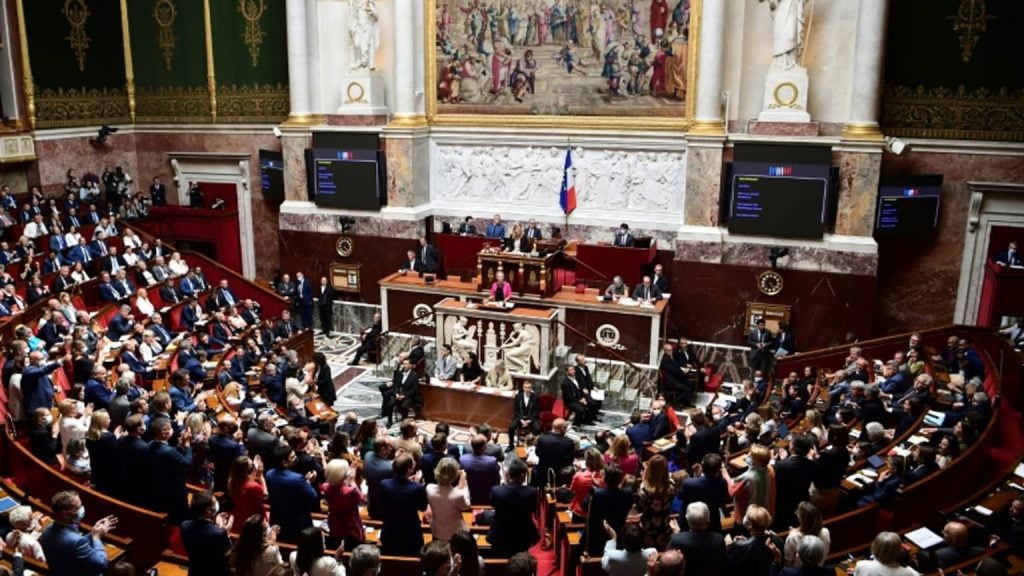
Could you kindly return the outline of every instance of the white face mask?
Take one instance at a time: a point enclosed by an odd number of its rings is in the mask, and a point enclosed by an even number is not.
[[[48,414],[43,418],[43,423],[48,426],[52,425],[53,419],[52,414]]]

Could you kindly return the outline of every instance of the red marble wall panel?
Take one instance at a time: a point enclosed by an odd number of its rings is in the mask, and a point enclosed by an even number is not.
[[[1024,182],[1024,161],[1021,157],[918,152],[912,151],[901,156],[886,154],[883,159],[882,175],[942,174],[944,178],[939,226],[934,235],[909,240],[888,240],[879,243],[878,301],[875,317],[876,335],[884,335],[948,324],[953,321],[970,197],[967,181],[1000,182]]]
[[[329,273],[330,264],[335,262],[360,264],[360,279],[363,287],[359,294],[339,293],[339,298],[375,304],[380,304],[380,292],[376,281],[397,271],[403,261],[406,250],[416,247],[416,240],[373,236],[353,236],[354,250],[351,256],[344,259],[337,255],[335,246],[340,235],[282,230],[279,234],[280,242],[280,259],[282,271],[290,273],[301,270],[309,277],[317,279]]]
[[[764,268],[676,261],[671,268],[672,294],[670,316],[669,337],[684,336],[694,340],[740,345],[746,345],[746,337],[743,332],[747,302],[791,305],[791,322],[798,350],[807,350],[836,344],[843,341],[847,332],[853,332],[862,338],[872,334],[872,312],[875,306],[876,282],[873,276],[829,273],[780,269],[784,282],[783,292],[773,297],[766,296],[757,289],[757,276]]]

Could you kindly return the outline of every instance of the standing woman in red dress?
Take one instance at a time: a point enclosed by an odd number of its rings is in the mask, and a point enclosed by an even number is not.
[[[234,519],[233,525],[235,530],[240,530],[250,516],[255,515],[261,515],[267,519],[267,512],[264,506],[267,490],[263,474],[263,464],[261,459],[258,455],[251,459],[247,456],[241,456],[235,459],[230,469],[227,486],[227,493],[233,504],[232,515]]]

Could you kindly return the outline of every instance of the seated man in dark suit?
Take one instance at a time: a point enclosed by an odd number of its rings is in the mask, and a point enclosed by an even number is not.
[[[674,347],[670,344],[664,344],[663,351],[659,366],[660,390],[665,396],[670,406],[678,408],[692,405],[696,389],[696,381],[694,376],[697,372],[691,370],[686,373],[674,357]]]
[[[570,366],[566,368],[566,374],[561,386],[563,404],[572,414],[576,425],[582,425],[593,421],[596,415],[596,410],[592,400],[576,378],[576,370],[574,366]]]
[[[404,419],[408,417],[410,409],[414,411],[423,405],[422,401],[419,394],[419,375],[412,368],[411,364],[408,359],[403,362],[403,371],[406,364],[409,364],[409,370],[403,373],[403,378],[400,386],[395,392],[394,400],[401,418]]]
[[[190,507],[193,518],[182,523],[180,531],[182,543],[188,554],[189,574],[215,576],[230,574],[229,555],[231,551],[231,542],[227,532],[233,524],[228,512],[219,512],[219,506],[214,496],[206,491],[193,495]]]
[[[638,454],[642,454],[646,444],[654,440],[653,431],[652,414],[648,411],[641,412],[635,409],[630,416],[630,424],[626,429],[626,434],[634,450]]]
[[[277,405],[283,406],[285,402],[285,391],[283,379],[279,372],[276,364],[269,362],[264,366],[264,370],[261,378],[261,382],[267,399]]]
[[[635,287],[632,294],[632,298],[642,303],[652,303],[660,299],[661,299],[661,292],[652,283],[651,276],[644,276],[641,283]]]
[[[356,354],[350,364],[353,365],[358,365],[363,355],[370,353],[376,354],[380,334],[382,330],[381,317],[380,312],[375,312],[373,316],[373,323],[370,328],[364,329],[360,345],[356,350]]]
[[[992,538],[1005,541],[1010,547],[1018,550],[1024,547],[1024,495],[1018,495],[1005,510],[995,514],[990,524],[993,534]]]
[[[164,281],[164,285],[159,290],[160,297],[164,304],[170,306],[178,303],[182,301],[184,296],[174,287],[174,283],[172,279],[169,278]]]
[[[688,504],[685,509],[685,518],[689,530],[680,532],[678,523],[672,523],[673,534],[668,547],[680,550],[686,559],[686,572],[688,576],[715,576],[721,573],[725,564],[726,548],[724,537],[720,533],[710,530],[711,518],[712,514],[707,504],[700,501],[695,501]]]
[[[1024,265],[1024,260],[1022,260],[1020,253],[1017,249],[1017,242],[1010,242],[1006,251],[999,252],[994,259],[994,263],[1004,266],[1020,266]]]
[[[100,282],[98,287],[100,299],[105,302],[116,302],[121,299],[120,293],[116,290],[111,281],[110,274],[107,272],[103,272],[100,277]]]
[[[531,434],[535,436],[540,433],[540,412],[539,397],[533,393],[533,386],[531,381],[525,380],[520,391],[516,394],[514,402],[513,416],[508,430],[509,440],[508,450],[510,451],[514,448],[516,435],[521,431]]]
[[[292,320],[290,310],[283,310],[281,313],[281,317],[275,326],[274,333],[275,338],[285,340],[294,335],[298,331]]]
[[[632,247],[635,242],[634,236],[630,233],[628,224],[622,223],[619,230],[615,234],[613,245],[617,247]]]
[[[963,522],[951,521],[946,524],[943,529],[943,537],[945,545],[934,552],[940,567],[946,568],[963,562],[979,555],[985,550],[981,546],[969,546],[969,533],[968,528]]]
[[[488,534],[488,541],[492,543],[492,551],[495,557],[506,558],[527,550],[537,542],[540,538],[533,515],[538,505],[538,492],[536,488],[524,485],[527,473],[527,464],[519,459],[513,459],[507,468],[507,484],[493,487],[490,496],[490,500],[495,512]]]
[[[398,271],[404,274],[411,272],[419,273],[424,272],[424,263],[419,258],[416,251],[412,250],[408,250],[406,254],[406,258],[403,262]]]
[[[410,343],[410,348],[408,352],[408,358],[411,366],[415,369],[425,355],[425,351],[422,342],[421,338],[417,336],[413,336]]]
[[[131,306],[127,304],[123,304],[118,311],[110,320],[107,327],[107,338],[111,340],[117,340],[124,336],[132,333],[134,322],[131,312]]]
[[[908,468],[904,482],[905,485],[910,485],[923,479],[933,473],[939,470],[939,466],[936,462],[937,452],[937,448],[929,444],[922,444],[915,447],[911,450],[913,462]]]
[[[459,226],[457,230],[457,234],[465,236],[473,236],[477,235],[477,230],[474,224],[471,216],[466,216],[463,222]]]

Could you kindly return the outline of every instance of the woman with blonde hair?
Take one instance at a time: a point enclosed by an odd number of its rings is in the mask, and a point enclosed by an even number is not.
[[[435,539],[449,540],[454,532],[467,529],[462,518],[462,513],[471,509],[470,500],[465,471],[461,470],[458,462],[452,458],[446,457],[440,460],[435,468],[435,475],[436,483],[428,484],[426,488],[427,497],[430,508],[432,534]],[[457,479],[459,484],[452,488]]]
[[[807,432],[815,436],[817,447],[821,449],[828,445],[828,438],[825,425],[821,413],[812,407],[806,411],[805,418],[807,425]]]
[[[109,429],[111,419],[107,410],[100,409],[92,413],[88,430],[85,436],[85,442],[90,458],[94,472],[91,479],[92,485],[102,492],[113,495],[116,491],[118,480],[119,461],[117,453],[117,438]]]
[[[343,543],[346,550],[352,550],[364,541],[364,528],[360,517],[359,506],[365,500],[358,487],[353,483],[352,471],[347,461],[340,459],[331,459],[325,469],[325,482],[321,487],[323,497],[328,506],[329,547],[334,548]]]
[[[222,395],[225,401],[233,412],[238,413],[242,406],[244,400],[242,387],[237,381],[231,381],[225,385],[222,391]]]
[[[607,451],[604,456],[604,460],[606,464],[614,462],[620,467],[625,475],[632,476],[636,476],[639,468],[639,459],[633,450],[629,438],[625,433],[614,437]]]
[[[854,571],[854,576],[918,576],[918,572],[911,568],[900,565],[897,560],[902,550],[902,540],[898,533],[891,532],[881,532],[875,538],[871,546],[872,559],[861,560],[857,562]]]
[[[675,491],[673,483],[669,475],[667,460],[660,454],[652,457],[646,464],[641,485],[634,499],[634,506],[640,514],[640,524],[644,534],[644,547],[653,547],[659,550],[665,550],[670,537],[669,514]]]

